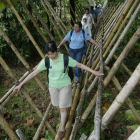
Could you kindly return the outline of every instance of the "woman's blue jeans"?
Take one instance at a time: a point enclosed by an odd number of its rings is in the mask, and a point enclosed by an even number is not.
[[[83,54],[83,48],[79,49],[71,49],[70,47],[69,52],[70,56],[74,59],[79,62],[81,62]],[[75,67],[75,80],[79,80],[81,75],[81,69],[77,67]]]

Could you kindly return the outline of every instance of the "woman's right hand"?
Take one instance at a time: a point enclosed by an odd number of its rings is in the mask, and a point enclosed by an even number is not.
[[[61,45],[60,44],[56,47],[59,49]]]
[[[98,71],[94,71],[94,74],[97,76],[103,76],[104,74]]]
[[[22,86],[19,85],[14,88],[14,92],[19,92]]]

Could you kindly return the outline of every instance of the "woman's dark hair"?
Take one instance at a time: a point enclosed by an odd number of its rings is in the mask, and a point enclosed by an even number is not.
[[[86,8],[85,11],[88,10],[89,12],[89,8]]]
[[[90,9],[94,9],[93,5],[92,7],[91,5]]]
[[[82,28],[82,26],[81,22],[76,22],[75,24],[79,25],[79,28]]]
[[[47,52],[53,52],[51,53],[57,52],[57,47],[55,42],[53,41],[49,41],[51,42],[46,43],[45,48],[45,54],[49,53]]]

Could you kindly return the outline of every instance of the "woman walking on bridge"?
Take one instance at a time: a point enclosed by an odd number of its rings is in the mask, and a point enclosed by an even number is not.
[[[60,48],[62,44],[66,42],[66,41],[70,41],[69,48],[69,53],[72,58],[79,62],[81,62],[83,55],[86,55],[87,41],[89,41],[94,45],[99,46],[97,47],[101,47],[96,41],[92,39],[88,33],[82,30],[82,26],[81,22],[76,22],[74,25],[74,30],[69,31],[68,33],[61,42],[58,46],[58,48]],[[81,74],[81,72],[80,68],[76,67],[75,70],[75,79],[76,83],[79,83],[80,78]]]
[[[69,76],[68,75],[68,71],[67,67],[65,72],[64,55],[58,52],[57,51],[57,47],[55,43],[56,42],[50,41],[52,42],[48,42],[45,47],[46,58],[45,58],[39,63],[38,67],[23,80],[19,85],[15,87],[14,91],[19,91],[24,84],[31,79],[41,72],[41,71],[46,70],[48,71],[49,89],[51,100],[52,105],[58,107],[59,107],[61,116],[61,121],[59,130],[58,135],[59,133],[59,137],[61,140],[65,133],[65,126],[67,118],[67,108],[71,107],[72,103],[72,95],[71,80]],[[90,72],[96,75],[96,76],[100,76],[103,75],[103,74],[97,71],[94,71],[88,67],[67,56],[69,61],[68,62],[67,66],[70,67],[76,67],[76,66],[80,68]]]

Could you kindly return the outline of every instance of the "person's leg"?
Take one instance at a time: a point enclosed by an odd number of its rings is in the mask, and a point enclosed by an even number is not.
[[[68,86],[61,88],[59,94],[59,104],[61,119],[61,121],[59,129],[59,138],[62,138],[65,134],[65,127],[68,117],[68,108],[71,107],[72,103],[72,90],[71,85],[68,85]]]
[[[67,119],[68,111],[67,113],[67,108],[60,108],[60,112],[61,118],[60,128],[59,131],[65,131],[65,127]]]
[[[81,73],[81,69],[77,67],[75,67],[75,80],[78,81],[80,80]],[[83,54],[83,50],[81,48],[81,51],[77,51],[76,56],[75,54],[75,59],[79,62],[81,62]]]
[[[69,54],[74,60],[75,58],[75,51],[73,49],[69,49]]]

